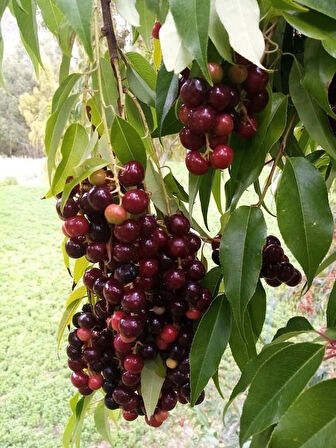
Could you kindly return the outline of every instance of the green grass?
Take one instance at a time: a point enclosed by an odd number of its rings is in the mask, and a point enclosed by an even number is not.
[[[1,334],[0,357],[1,380],[0,385],[0,448],[49,448],[60,447],[63,428],[69,415],[68,402],[74,391],[69,381],[69,372],[66,365],[65,338],[58,358],[56,351],[56,329],[72,282],[63,265],[60,245],[63,239],[53,200],[40,200],[46,189],[7,185],[0,187],[0,230],[2,237],[0,267],[0,330]],[[238,414],[242,403],[235,404],[227,418],[228,426],[224,427],[221,418],[223,404],[211,384],[207,390],[207,399],[200,409],[192,410],[186,406],[179,406],[161,429],[154,430],[144,425],[142,419],[132,423],[121,423],[119,428],[113,428],[114,448],[152,447],[222,447],[236,446]],[[276,295],[270,290],[270,308],[268,320],[272,317],[276,328],[285,323],[289,315],[295,313],[296,297],[288,301],[289,293],[282,289]],[[221,364],[220,376],[226,399],[238,374],[228,351]],[[82,447],[87,448],[101,448],[106,447],[94,430],[91,415],[84,427]],[[212,203],[211,208],[211,235],[217,232],[218,215]],[[176,164],[174,169],[183,183],[183,172],[180,165]],[[269,324],[264,336],[269,339],[275,332]],[[202,222],[199,207],[195,207],[195,220]],[[273,230],[275,219],[269,224]]]

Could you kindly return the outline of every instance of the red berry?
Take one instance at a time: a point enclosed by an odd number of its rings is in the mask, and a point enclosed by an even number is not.
[[[154,417],[157,421],[161,423],[167,419],[169,415],[168,411],[160,410],[162,409],[157,409],[155,412]]]
[[[216,124],[214,129],[214,133],[218,136],[226,136],[230,134],[233,131],[234,127],[234,123],[232,118],[230,114],[225,113],[217,115],[216,120]]]
[[[138,355],[134,354],[130,354],[125,357],[123,364],[124,368],[128,371],[132,373],[136,374],[140,373],[144,365],[143,359]]]
[[[138,417],[138,413],[135,410],[127,411],[123,409],[122,411],[122,415],[124,419],[124,420],[129,421],[133,421]]]
[[[113,330],[115,331],[119,331],[119,323],[122,318],[126,316],[126,314],[125,312],[120,310],[121,311],[114,311],[114,312],[111,318],[111,325]]]
[[[104,380],[102,375],[100,374],[95,374],[89,378],[88,384],[89,388],[93,390],[97,390],[101,388]]]
[[[136,240],[140,234],[141,230],[141,225],[137,220],[131,219],[129,219],[118,225],[115,225],[114,230],[114,235],[119,241],[129,243],[127,242],[132,242]]]
[[[135,161],[130,161],[123,165],[123,166],[119,173],[118,177],[121,184],[126,187],[136,186],[142,183],[144,179],[145,175],[144,167],[139,162]]]
[[[223,69],[220,64],[214,62],[210,62],[206,65],[208,65],[208,70],[211,78],[214,83],[216,84],[220,83],[224,75],[224,73]]]
[[[78,337],[81,341],[85,342],[89,341],[92,337],[92,331],[89,329],[80,328],[77,331],[77,335]]]
[[[130,373],[132,372],[125,370],[122,374],[121,380],[124,385],[129,387],[133,387],[137,385],[140,381],[140,377],[138,374]]]
[[[197,151],[191,151],[187,154],[186,159],[186,166],[189,171],[193,174],[198,175],[202,175],[206,173],[209,169],[209,163],[202,154]]]
[[[162,391],[162,395],[160,399],[158,404],[161,409],[164,410],[168,411],[173,410],[177,403],[177,396],[175,392],[171,389],[167,389],[167,390]]]
[[[123,206],[129,213],[137,215],[145,212],[149,204],[149,199],[147,193],[143,190],[139,189],[135,189],[127,192],[125,194],[122,201]]]
[[[87,199],[90,206],[96,211],[104,211],[107,206],[113,202],[113,196],[108,186],[101,185],[98,186],[93,186],[88,193]]]
[[[151,416],[149,420],[146,415],[145,417],[145,421],[147,425],[157,428],[155,427],[158,427],[162,425],[162,422],[160,422],[156,419],[155,418],[154,416]]]
[[[133,343],[127,343],[123,342],[120,335],[119,334],[115,336],[113,343],[115,350],[121,353],[130,353],[132,349],[133,345]]]
[[[175,325],[170,324],[166,324],[163,328],[159,336],[161,339],[167,343],[171,343],[175,341],[178,337],[178,330]]]
[[[262,111],[266,106],[268,103],[269,99],[269,95],[266,89],[258,93],[249,96],[249,101],[247,105],[247,108],[250,113],[258,113]]]
[[[169,237],[167,233],[161,228],[157,228],[154,232],[152,236],[153,240],[155,241],[158,246],[159,249],[163,249],[167,244],[169,240]]]
[[[210,162],[212,167],[216,169],[226,169],[232,164],[234,155],[233,150],[228,146],[224,145],[220,145],[215,148],[210,157]]]
[[[181,122],[185,125],[187,124],[189,115],[192,111],[192,109],[187,106],[184,103],[180,108],[178,112],[178,116]]]
[[[201,314],[202,313],[198,310],[194,308],[190,308],[185,314],[188,319],[192,320],[196,320],[200,318]]]
[[[215,126],[216,122],[216,110],[212,106],[208,105],[203,105],[195,108],[189,115],[188,122],[188,126],[192,133],[197,134],[203,134],[212,132]]]
[[[194,254],[200,249],[201,245],[201,241],[200,237],[193,233],[194,232],[189,232],[186,236],[185,238],[187,242],[189,251],[189,253]]]
[[[207,88],[206,90],[206,85],[204,81],[198,78],[192,78],[185,81],[181,88],[180,95],[182,100],[186,105],[190,107],[194,107],[198,106],[203,103],[206,98]]]
[[[56,208],[58,215],[62,220],[76,216],[79,210],[79,207],[77,202],[76,199],[70,197],[66,202],[64,206],[63,213],[61,210],[61,199],[58,199],[57,203],[56,204]]]
[[[174,290],[181,289],[185,284],[186,280],[185,273],[180,269],[171,269],[167,271],[166,271],[163,276],[163,280],[168,289]]]
[[[201,280],[205,275],[206,271],[206,270],[202,262],[198,260],[194,260],[188,265],[187,272],[187,276],[190,280],[197,281]]]
[[[71,376],[71,381],[74,386],[78,388],[80,388],[88,386],[89,377],[82,371],[76,371],[78,372],[73,372]]]
[[[74,360],[69,359],[68,362],[68,367],[72,370],[76,372],[80,371],[87,367],[87,365],[85,361],[81,358]]]
[[[235,128],[236,133],[242,137],[245,138],[249,138],[253,137],[256,133],[258,129],[258,123],[255,117],[249,117],[248,118],[241,120],[238,122],[236,127]]]
[[[148,237],[152,235],[157,228],[157,226],[158,226],[156,217],[152,215],[146,215],[139,218],[138,221],[141,227],[141,235]]]
[[[168,247],[167,245],[169,255],[174,258],[183,258],[187,256],[188,254],[188,245],[186,239],[183,237],[174,237],[169,240],[168,245]]]
[[[109,204],[105,209],[104,214],[107,221],[112,224],[120,224],[124,222],[127,218],[127,214],[126,210],[122,206],[115,204]]]
[[[88,244],[86,252],[86,257],[90,262],[94,263],[101,262],[107,259],[108,257],[106,243],[101,243],[96,242]]]
[[[139,265],[139,272],[140,276],[147,277],[153,277],[157,275],[159,268],[159,264],[158,260],[154,259],[141,259]]]
[[[300,272],[296,268],[293,277],[290,279],[291,280],[286,282],[287,285],[293,287],[297,286],[302,280],[302,276]]]
[[[168,347],[169,345],[170,344],[164,341],[159,337],[157,337],[156,340],[156,344],[160,351],[161,350],[166,350]]]
[[[167,226],[169,232],[175,236],[183,236],[187,234],[189,232],[190,228],[190,223],[188,219],[182,214],[178,213],[168,217],[166,222]]]
[[[222,144],[226,145],[228,141],[228,135],[219,136],[215,135],[209,135],[209,144],[211,148],[212,149],[213,149],[217,146]]]
[[[192,131],[187,127],[185,127],[180,131],[179,136],[181,143],[185,148],[190,150],[192,151],[196,151],[200,149],[204,146],[205,142],[205,136],[192,133]]]
[[[116,305],[120,304],[123,296],[124,290],[123,286],[118,280],[111,278],[106,281],[106,282],[103,288],[103,295],[106,300],[111,303],[115,305]]]
[[[258,93],[262,91],[266,88],[268,82],[269,76],[267,72],[260,68],[256,66],[252,66],[248,68],[248,75],[245,82],[244,83],[244,89],[253,94]]]
[[[120,318],[117,329],[119,330],[123,340],[128,339],[133,339],[139,337],[143,331],[144,327],[143,319],[139,316],[135,315],[125,315]]]
[[[84,274],[83,278],[83,282],[86,287],[92,291],[93,290],[93,286],[96,280],[104,275],[102,271],[100,269],[96,268],[89,268]]]
[[[208,101],[210,105],[214,107],[217,111],[223,111],[227,109],[231,104],[231,90],[230,86],[223,84],[219,85],[217,85],[211,88],[209,92],[209,96]]]
[[[87,385],[86,387],[80,388],[78,390],[81,395],[86,396],[90,395],[92,392],[92,391]]]
[[[160,22],[156,21],[154,24],[152,31],[152,37],[156,39],[159,39],[159,32],[161,28],[161,26],[162,26]]]
[[[87,219],[83,216],[75,216],[65,220],[64,226],[67,233],[70,237],[74,237],[85,236],[89,231],[89,223]]]
[[[125,292],[125,293],[122,299],[121,303],[124,310],[130,312],[135,313],[139,313],[145,307],[146,301],[146,297],[144,293],[141,289],[137,288],[132,288]]]

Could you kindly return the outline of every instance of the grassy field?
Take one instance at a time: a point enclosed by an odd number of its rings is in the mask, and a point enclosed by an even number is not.
[[[0,355],[0,448],[48,448],[61,447],[61,438],[63,427],[69,415],[68,402],[74,391],[70,383],[63,343],[59,358],[56,352],[56,330],[63,308],[63,304],[69,293],[71,281],[64,269],[60,249],[62,238],[60,223],[54,210],[54,201],[40,200],[46,189],[42,187],[25,187],[14,185],[2,185],[0,189],[0,231],[2,236],[0,266],[0,332],[1,336]],[[142,420],[129,424],[123,423],[113,430],[114,448],[131,448],[144,446],[173,448],[180,447],[237,447],[237,425],[240,403],[234,405],[227,419],[227,425],[223,426],[221,418],[223,404],[212,385],[208,389],[206,401],[199,410],[192,410],[185,406],[180,406],[173,412],[173,416],[157,431],[144,425]],[[298,295],[289,301],[287,291],[280,289],[276,296],[270,290],[268,322],[274,321],[277,327],[285,323],[288,316],[296,311]],[[220,376],[224,394],[228,399],[229,388],[238,376],[228,352],[221,365]],[[82,447],[87,448],[104,448],[108,446],[95,434],[91,416],[85,425]],[[269,322],[263,336],[268,340],[274,332]],[[216,212],[212,204],[212,223],[216,222]],[[200,211],[196,207],[195,218],[200,221]],[[215,233],[217,229],[215,223],[210,230]],[[273,232],[274,224],[270,223]]]

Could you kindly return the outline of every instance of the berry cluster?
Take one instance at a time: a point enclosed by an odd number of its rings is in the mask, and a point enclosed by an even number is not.
[[[242,137],[247,138],[254,136],[258,128],[258,123],[255,114],[260,112],[266,107],[269,97],[266,88],[268,80],[267,72],[252,64],[240,56],[236,55],[237,64],[230,66],[224,80],[224,71],[221,65],[211,62],[207,65],[214,85],[210,88],[205,81],[199,78],[190,78],[185,80],[185,76],[181,76],[185,81],[180,90],[180,98],[183,103],[178,112],[179,119],[185,125],[179,135],[182,145],[189,150],[186,157],[186,166],[191,173],[198,175],[206,174],[210,166],[216,169],[224,169],[229,167],[233,161],[234,153],[231,147],[227,145],[231,132],[235,132]]]
[[[192,322],[200,317],[212,301],[212,294],[199,283],[206,273],[204,265],[195,256],[202,245],[199,236],[191,230],[189,219],[179,212],[160,221],[148,212],[149,198],[143,187],[144,169],[138,162],[132,161],[124,165],[119,173],[119,181],[123,188],[122,205],[116,204],[115,187],[107,170],[99,170],[72,192],[62,212],[58,200],[57,211],[64,221],[63,230],[68,238],[65,248],[69,256],[75,259],[84,256],[91,262],[100,264],[88,268],[83,277],[90,301],[73,318],[74,330],[70,332],[67,350],[69,367],[73,370],[71,381],[81,394],[86,395],[102,387],[105,392],[105,404],[110,409],[121,408],[125,420],[133,420],[145,414],[140,384],[140,374],[145,361],[160,356],[168,369],[155,414],[145,421],[152,426],[159,426],[178,402],[186,403],[190,400],[189,353],[194,334]],[[204,401],[203,391],[197,403]]]
[[[274,287],[280,286],[283,283],[289,286],[294,287],[300,283],[302,279],[301,273],[290,263],[288,258],[284,253],[281,243],[278,238],[270,234],[266,239],[266,243],[263,249],[262,258],[262,268],[260,274],[260,278],[264,278],[267,284]],[[212,259],[214,263],[220,266],[219,250],[221,234],[217,234],[213,239],[211,244],[213,252],[212,253]]]
[[[271,286],[276,287],[284,283],[289,286],[294,287],[300,283],[302,279],[302,275],[289,261],[288,257],[285,255],[279,239],[272,235],[266,237],[266,243],[263,249],[262,258],[262,267],[260,277],[265,279],[266,283]]]

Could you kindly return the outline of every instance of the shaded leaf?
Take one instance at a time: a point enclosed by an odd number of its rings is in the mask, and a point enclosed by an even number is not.
[[[165,379],[166,371],[165,367],[159,354],[155,360],[146,360],[143,368],[141,372],[141,392],[145,407],[147,416],[149,419],[153,414],[157,405],[162,386]]]
[[[150,49],[151,47],[152,31],[156,16],[152,12],[146,5],[146,0],[136,0],[136,8],[139,14],[140,22],[140,26],[137,27],[137,30],[141,36],[147,48]]]
[[[212,188],[215,172],[214,168],[210,168],[206,174],[202,176],[199,176],[201,179],[199,190],[199,194],[203,219],[207,229],[209,230],[208,223],[208,213],[209,207]]]
[[[71,92],[73,88],[82,76],[80,73],[72,73],[72,74],[66,77],[60,85],[56,91],[54,95],[52,100],[51,113],[53,113],[62,106],[68,97]]]
[[[330,327],[336,327],[336,282],[335,282],[332,289],[331,293],[330,293],[326,312],[327,322],[327,326]]]
[[[159,134],[161,134],[162,127],[165,119],[175,100],[178,92],[178,76],[172,71],[168,73],[164,65],[162,65],[159,71],[157,79],[156,96],[156,108],[158,124]]]
[[[109,421],[109,411],[106,407],[104,401],[100,401],[96,407],[94,414],[94,418],[95,426],[100,435],[102,436],[103,440],[105,440],[109,442],[112,447],[113,445],[113,441],[110,428]]]
[[[205,277],[200,282],[202,286],[208,288],[210,291],[213,297],[215,297],[218,293],[220,285],[222,279],[222,275],[221,268],[219,267],[215,267],[206,273]]]
[[[145,179],[146,186],[149,191],[151,191],[151,200],[154,204],[166,217],[169,213],[168,213],[166,201],[163,187],[161,178],[158,172],[154,168],[153,164],[150,161],[147,166],[146,174]],[[171,212],[174,213],[177,211],[177,207],[175,201],[168,199],[169,203]]]
[[[273,339],[273,342],[281,342],[297,336],[304,333],[315,331],[314,329],[307,319],[301,316],[295,316],[288,321],[285,327],[280,328],[276,333]]]
[[[232,51],[229,40],[229,36],[220,19],[218,16],[216,9],[216,0],[211,0],[210,18],[209,25],[209,36],[211,40],[215,46],[219,54],[227,61],[231,63],[232,61]]]
[[[140,24],[140,17],[135,5],[136,4],[136,0],[115,0],[115,3],[119,13],[130,25],[134,27],[138,27]]]

